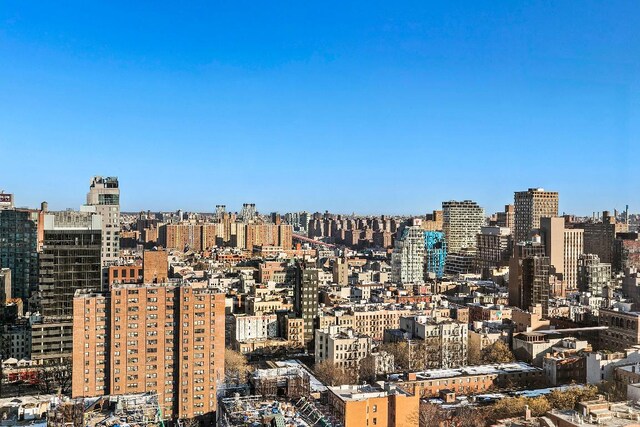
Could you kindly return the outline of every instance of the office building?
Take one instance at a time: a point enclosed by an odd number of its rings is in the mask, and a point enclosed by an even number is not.
[[[443,211],[443,229],[447,243],[447,248],[449,253],[459,252],[463,249],[476,249],[476,235],[481,232],[481,227],[485,225],[485,216],[484,209],[479,206],[476,202],[466,200],[464,201],[450,201],[442,203]]]
[[[118,179],[117,177],[108,177],[94,176],[91,180],[89,192],[87,194],[86,205],[95,207],[95,212],[99,214],[102,218],[102,262],[103,266],[118,260],[120,248],[120,193]]]
[[[415,283],[420,283],[424,281],[425,243],[424,231],[422,228],[420,219],[412,219],[410,224],[401,229],[400,234],[395,243],[395,246],[391,256],[391,281],[398,284]]]
[[[526,191],[515,192],[514,197],[514,208],[515,212],[514,225],[515,226],[514,237],[516,243],[523,242],[529,240],[533,231],[540,228],[540,218],[545,217],[554,217],[558,216],[558,205],[559,197],[557,192],[550,192],[540,188],[531,188]]]

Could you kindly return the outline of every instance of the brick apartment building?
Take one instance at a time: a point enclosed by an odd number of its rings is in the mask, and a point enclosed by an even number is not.
[[[203,283],[173,283],[161,284],[114,284],[109,293],[78,293],[74,299],[74,317],[72,397],[81,397],[150,393],[157,394],[164,419],[179,419],[201,418],[208,426],[213,422],[217,405],[216,394],[218,383],[224,380],[224,295],[216,293]]]

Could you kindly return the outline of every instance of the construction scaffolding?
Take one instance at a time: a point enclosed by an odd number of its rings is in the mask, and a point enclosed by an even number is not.
[[[47,426],[56,427],[84,427],[84,404],[82,400],[74,400],[72,401],[66,401],[56,405],[52,405],[47,414]]]
[[[164,427],[157,394],[140,394],[138,395],[112,396],[112,402],[115,402],[115,408],[113,415],[121,420],[125,420],[130,427]]]
[[[265,369],[255,371],[250,380],[252,386],[255,394],[269,397],[284,396],[293,399],[297,399],[303,397],[308,397],[310,393],[310,378],[308,374],[301,369],[289,367],[281,368]]]
[[[230,398],[221,399],[219,424],[223,427],[258,425],[271,425],[274,420],[279,421],[274,425],[290,427],[332,427],[332,425],[324,415],[317,409],[312,401],[302,397],[296,400],[287,400],[269,399],[262,396],[237,396]]]

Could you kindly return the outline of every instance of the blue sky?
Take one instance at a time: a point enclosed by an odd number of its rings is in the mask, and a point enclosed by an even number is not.
[[[422,213],[439,207],[442,200],[475,199],[490,212],[513,200],[513,191],[535,186],[560,191],[560,211],[582,214],[631,205],[631,211],[640,211],[637,158],[640,151],[640,2],[461,1],[457,2],[268,2],[52,2],[5,1],[0,8],[0,188],[16,194],[17,204],[33,206],[46,199],[54,210],[83,204],[91,175],[115,175],[120,178],[123,210],[213,210],[217,203],[238,211],[243,202],[255,202],[260,211],[319,210],[367,213]]]

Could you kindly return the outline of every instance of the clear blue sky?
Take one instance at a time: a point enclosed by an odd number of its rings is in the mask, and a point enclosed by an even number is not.
[[[255,202],[260,211],[317,210],[369,213],[422,213],[440,206],[441,200],[475,199],[490,212],[513,200],[513,191],[538,186],[560,191],[560,210],[582,214],[631,205],[631,211],[640,211],[639,159],[640,147],[640,2],[636,1],[481,1],[453,2],[305,2],[43,2],[3,1],[0,10],[0,188],[16,194],[17,204],[34,206],[46,199],[52,209],[77,208],[84,200],[92,174],[120,176],[123,210],[213,210],[216,203],[238,211],[243,202]]]

